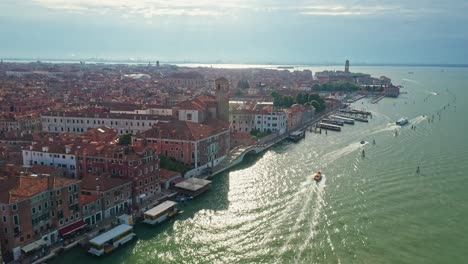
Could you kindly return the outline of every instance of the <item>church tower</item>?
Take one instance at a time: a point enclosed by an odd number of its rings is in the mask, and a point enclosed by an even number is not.
[[[215,95],[217,103],[217,116],[218,118],[226,121],[229,122],[229,83],[227,79],[223,77],[222,77],[215,80]]]
[[[349,60],[346,60],[345,65],[345,73],[349,73]]]

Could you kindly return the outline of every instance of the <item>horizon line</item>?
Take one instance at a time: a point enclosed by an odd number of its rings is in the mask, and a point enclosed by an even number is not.
[[[1,61],[9,63],[31,63],[36,62],[56,64],[70,64],[83,62],[87,63],[110,63],[133,64],[146,64],[150,63],[155,64],[158,60],[136,59],[138,60],[126,59],[116,59],[92,58],[82,59],[74,58],[70,59],[62,58],[26,58],[7,57],[3,58],[0,58]],[[289,66],[303,67],[304,66],[343,66],[345,62],[300,62],[296,63],[286,62],[268,62],[264,61],[254,62],[228,61],[217,60],[207,61],[176,60],[160,60],[159,59],[160,64],[205,64],[220,65],[224,64],[231,65],[254,65]],[[406,63],[384,62],[358,62],[350,63],[354,66],[396,66],[441,67],[468,67],[468,64],[460,63],[422,63],[416,62]]]

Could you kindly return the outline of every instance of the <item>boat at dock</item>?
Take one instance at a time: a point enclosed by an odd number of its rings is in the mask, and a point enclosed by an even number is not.
[[[350,124],[354,125],[355,123],[354,119],[348,118],[343,116],[337,115],[330,115],[329,117],[334,119],[336,120],[340,120],[344,122],[346,124]]]
[[[297,131],[292,133],[288,136],[288,140],[290,140],[294,142],[297,142],[302,139],[305,138],[305,131],[301,130],[299,131]]]
[[[345,117],[349,119],[355,120],[355,121],[368,123],[369,122],[367,118],[355,116],[345,115],[341,115],[339,116]]]
[[[323,120],[322,118],[322,122],[325,123],[341,126],[344,126],[344,121],[341,120],[333,119],[324,118]]]
[[[372,115],[372,113],[371,112],[358,110],[348,108],[346,109],[340,109],[339,111],[343,113],[359,115]]]
[[[133,226],[122,224],[94,238],[89,241],[90,247],[88,252],[96,256],[100,256],[109,253],[113,251],[122,245],[132,240],[136,236],[133,232]]]
[[[403,126],[409,123],[408,119],[405,117],[400,119],[397,121],[396,120],[396,125]]]
[[[319,126],[321,128],[329,130],[337,131],[341,131],[341,127],[336,125],[324,123],[320,123]]]
[[[149,210],[144,213],[144,220],[143,222],[151,225],[155,225],[160,223],[169,218],[177,214],[178,210],[176,206],[178,202],[170,201],[166,201],[162,203]]]
[[[317,183],[318,182],[322,180],[322,174],[320,171],[314,174],[314,179]]]

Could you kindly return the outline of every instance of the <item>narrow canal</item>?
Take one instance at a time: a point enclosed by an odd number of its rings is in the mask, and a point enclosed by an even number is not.
[[[103,258],[90,257],[83,248],[76,248],[52,262],[54,263],[304,263],[464,263],[468,257],[467,245],[468,195],[468,151],[467,120],[468,104],[464,103],[468,96],[468,68],[425,68],[377,67],[356,69],[374,75],[388,75],[395,83],[404,85],[406,94],[397,99],[385,98],[375,105],[369,98],[354,103],[354,108],[365,108],[373,113],[373,117],[368,124],[345,125],[342,132],[330,132],[326,135],[307,133],[305,139],[296,144],[284,142],[258,156],[250,157],[240,166],[215,178],[211,190],[199,198],[181,206],[184,213],[158,227],[136,226],[137,240]],[[412,124],[405,127],[395,126],[394,121],[406,115]],[[317,185],[311,177],[319,169],[326,177]],[[366,154],[364,159],[361,154],[363,148]],[[422,172],[415,173],[419,165]],[[434,122],[428,122],[434,114]]]

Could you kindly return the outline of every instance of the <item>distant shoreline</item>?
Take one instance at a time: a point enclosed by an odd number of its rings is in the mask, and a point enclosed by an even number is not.
[[[239,68],[253,68],[257,67],[268,68],[277,68],[279,69],[286,68],[290,69],[306,67],[337,66],[342,66],[342,63],[299,63],[295,64],[287,63],[249,63],[227,62],[202,62],[180,61],[160,61],[161,64],[167,64],[190,67],[205,67],[225,65],[240,66]],[[127,60],[81,59],[83,60],[75,59],[45,59],[39,60],[43,63],[58,64],[78,64],[82,61],[89,64],[116,64],[139,65],[146,65],[150,63],[155,66],[156,61],[138,60]],[[433,63],[429,64],[421,63],[361,63],[353,63],[352,66],[365,67],[434,67],[461,68],[467,68],[468,64],[453,64]],[[5,63],[33,63],[39,61],[35,59],[5,58],[1,60]]]

